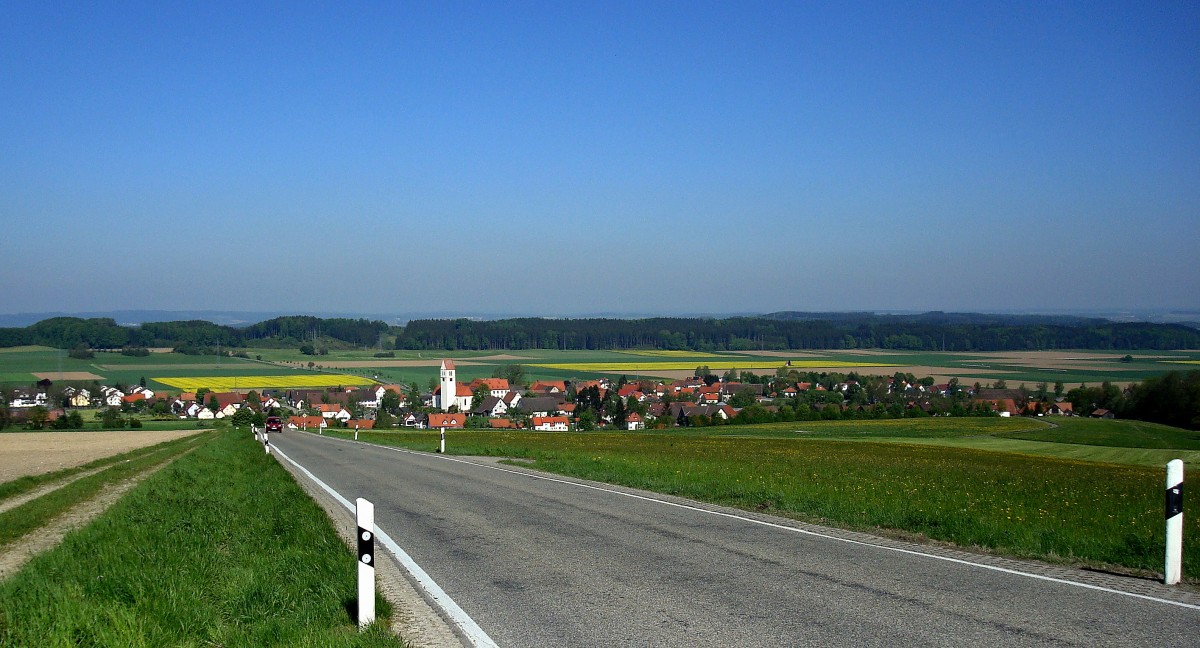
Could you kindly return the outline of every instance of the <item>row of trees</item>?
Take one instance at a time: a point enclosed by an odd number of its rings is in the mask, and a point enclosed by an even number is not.
[[[1066,324],[1011,324],[995,322],[928,322],[896,317],[866,315],[856,318],[833,320],[787,320],[747,317],[720,319],[677,318],[625,319],[578,319],[570,320],[527,318],[487,321],[466,320],[415,320],[396,332],[396,348],[450,350],[529,349],[595,350],[637,348],[704,351],[745,350],[880,348],[914,350],[980,351],[1061,349],[1163,349],[1200,348],[1200,331],[1177,324],[1119,323],[1097,320]]]
[[[153,322],[123,327],[110,318],[51,318],[23,328],[0,328],[0,347],[38,344],[71,350],[168,347],[195,353],[224,348],[254,346],[302,347],[312,354],[330,342],[359,347],[377,346],[391,336],[397,349],[477,350],[490,349],[610,349],[643,348],[706,351],[734,350],[884,348],[910,350],[984,351],[1073,348],[1080,349],[1163,349],[1200,348],[1200,330],[1177,324],[1117,323],[1097,319],[952,316],[933,314],[922,316],[886,316],[863,314],[814,319],[793,319],[778,317],[603,319],[558,319],[524,318],[487,321],[466,320],[415,320],[402,327],[390,327],[383,321],[302,316],[281,317],[240,328],[203,321]]]
[[[172,348],[195,352],[250,346],[266,341],[272,342],[268,346],[297,346],[317,339],[338,341],[352,346],[369,346],[377,344],[390,329],[385,322],[340,318],[280,317],[242,328],[220,325],[200,320],[169,322],[149,322],[136,326],[121,326],[110,318],[95,318],[85,319],[70,317],[51,318],[23,328],[0,328],[0,347],[7,347],[38,344],[65,349]]]
[[[1067,392],[1067,399],[1071,401],[1076,411],[1085,415],[1099,409],[1107,409],[1119,417],[1154,422],[1192,430],[1200,430],[1200,371],[1193,370],[1188,372],[1171,371],[1135,384],[1124,391],[1106,382],[1097,387],[1080,386]]]

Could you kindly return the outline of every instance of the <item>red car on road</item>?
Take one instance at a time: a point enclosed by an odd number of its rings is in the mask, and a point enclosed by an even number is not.
[[[283,423],[281,417],[277,416],[270,416],[266,419],[265,428],[266,432],[283,432]]]

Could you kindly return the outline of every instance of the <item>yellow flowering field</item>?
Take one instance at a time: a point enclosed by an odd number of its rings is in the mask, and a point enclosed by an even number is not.
[[[344,374],[313,374],[276,375],[224,376],[168,377],[157,377],[152,380],[185,391],[194,391],[203,388],[218,392],[228,391],[236,389],[285,388],[315,388],[353,385],[357,386],[375,384],[372,380],[359,376]]]

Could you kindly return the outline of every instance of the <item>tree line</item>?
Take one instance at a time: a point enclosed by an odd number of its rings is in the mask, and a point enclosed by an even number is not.
[[[900,316],[857,314],[819,319],[780,316],[715,318],[577,319],[520,318],[496,320],[440,319],[414,320],[399,328],[377,320],[291,316],[275,318],[244,327],[224,326],[201,320],[145,323],[126,327],[109,318],[54,317],[23,328],[0,328],[0,347],[42,345],[67,349],[172,348],[186,352],[208,353],[215,349],[252,346],[317,347],[330,341],[356,347],[383,346],[411,350],[455,350],[528,349],[593,350],[641,348],[669,350],[722,351],[877,348],[921,351],[976,351],[1082,349],[1166,350],[1200,348],[1200,330],[1179,324],[1125,323],[1068,317],[975,316],[931,313],[923,316]]]
[[[369,346],[377,344],[382,336],[389,331],[389,326],[381,321],[341,318],[320,318],[308,316],[285,316],[244,327],[224,326],[201,320],[166,322],[149,322],[134,326],[122,326],[110,318],[88,318],[60,317],[48,319],[23,328],[0,328],[0,347],[39,345],[68,349],[171,348],[183,351],[206,352],[219,348],[241,347],[270,342],[271,346],[299,346],[310,340],[334,340],[356,346]]]
[[[395,348],[417,350],[559,349],[564,350],[598,350],[640,348],[695,351],[880,348],[901,350],[958,351],[1046,350],[1051,349],[1200,349],[1200,331],[1179,324],[1117,323],[1105,320],[1084,320],[1068,322],[1011,323],[998,318],[984,322],[923,320],[905,316],[864,315],[852,318],[821,320],[780,319],[768,317],[611,319],[559,319],[525,318],[484,321],[463,319],[413,320],[397,332]]]

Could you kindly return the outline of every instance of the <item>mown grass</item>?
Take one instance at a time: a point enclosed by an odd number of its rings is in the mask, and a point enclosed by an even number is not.
[[[379,622],[367,632],[359,633],[350,612],[355,609],[355,561],[322,512],[247,432],[216,433],[200,447],[154,474],[87,528],[68,535],[61,546],[37,558],[13,578],[0,584],[0,646],[403,646]],[[382,597],[378,609],[380,620],[391,613]]]
[[[447,448],[450,453],[529,459],[539,469],[826,524],[934,539],[1008,555],[1161,572],[1163,555],[1163,469],[1102,463],[937,445],[925,438],[911,444],[805,438],[724,437],[665,434],[561,434],[467,431],[448,433]],[[367,433],[359,436],[366,441],[430,450],[438,445],[435,433]],[[1200,574],[1200,516],[1186,516],[1184,574]],[[946,438],[950,442],[973,441],[968,436]]]
[[[1200,450],[1200,431],[1192,431],[1160,424],[1141,421],[1054,417],[1053,428],[1049,425],[1006,434],[1011,438],[1100,446],[1131,448],[1163,448]]]

